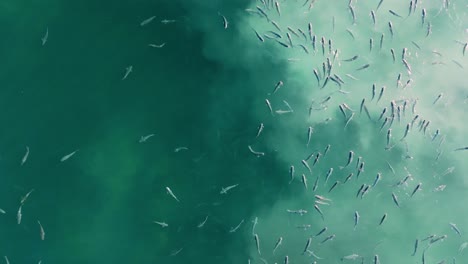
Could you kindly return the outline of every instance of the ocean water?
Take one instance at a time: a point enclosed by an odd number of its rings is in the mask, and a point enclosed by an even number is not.
[[[5,263],[372,263],[468,263],[467,203],[468,134],[468,89],[466,79],[468,72],[468,1],[417,1],[409,13],[410,1],[312,1],[287,0],[271,1],[166,1],[4,1],[0,4],[1,36],[0,57],[0,119],[3,124],[0,139],[0,255]]]

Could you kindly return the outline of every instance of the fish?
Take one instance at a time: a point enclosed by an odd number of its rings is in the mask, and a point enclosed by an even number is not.
[[[377,100],[378,103],[381,99],[385,90],[386,90],[386,86],[382,86],[381,90],[380,91],[379,96]]]
[[[379,223],[379,226],[383,224],[387,217],[387,213],[385,213],[382,217]]]
[[[320,85],[320,77],[318,71],[315,69],[313,69],[314,74],[317,80],[317,85]]]
[[[456,151],[468,150],[468,146],[464,147],[461,147],[453,150]]]
[[[418,248],[419,243],[419,239],[416,239],[415,242],[414,246],[414,250],[412,254],[412,256],[415,256],[416,253]]]
[[[433,103],[434,106],[442,97],[443,95],[443,93],[440,93],[436,98]]]
[[[353,112],[352,111],[351,115],[346,122],[344,127],[346,130],[346,128],[354,116],[356,114]]]
[[[387,111],[387,107],[384,107],[378,119],[378,121],[380,121],[386,112]]]
[[[255,234],[255,230],[254,232],[256,226],[258,223],[258,217],[255,217],[253,221],[252,220],[252,224],[253,222],[252,231],[253,236]]]
[[[237,184],[229,186],[226,187],[222,187],[220,193],[221,194],[227,194],[228,191],[238,186],[240,184]]]
[[[324,220],[324,216],[321,210],[318,206],[319,205],[314,204],[314,208],[320,215],[322,219],[323,220]]]
[[[46,31],[44,35],[41,39],[41,45],[43,46],[47,43],[49,35],[49,30],[47,26]]]
[[[29,197],[34,190],[35,189],[31,189],[24,197],[23,196],[20,202],[21,205],[23,205]]]
[[[360,173],[364,172],[364,168],[365,164],[364,162],[361,162],[359,165],[357,176],[358,178],[360,174]]]
[[[356,24],[356,17],[355,13],[354,8],[352,5],[348,5],[348,7],[350,11],[352,18],[352,23],[353,25]]]
[[[345,119],[347,119],[347,117],[346,113],[342,104],[341,105],[340,103],[339,108]]]
[[[341,261],[346,260],[355,260],[359,258],[360,258],[362,257],[357,254],[350,254],[352,255],[348,255],[341,258]]]
[[[313,131],[313,127],[311,126],[308,127],[307,138],[307,142],[306,146],[308,147],[308,146],[310,142]]]
[[[156,134],[148,134],[150,135],[142,136],[140,137],[139,142],[139,143],[143,143],[145,142],[150,138],[154,136]]]
[[[301,162],[307,170],[311,173],[312,171],[309,165],[306,160],[301,160]]]
[[[330,188],[328,192],[330,193],[336,186],[338,186],[339,183],[340,185],[340,181],[335,181],[335,182]]]
[[[254,29],[252,27],[252,29],[254,32],[257,38],[262,42],[264,42],[265,41],[263,37]]]
[[[429,23],[427,25],[426,37],[428,37],[432,32],[432,25],[433,24]]]
[[[401,141],[405,139],[408,134],[408,133],[410,129],[411,123],[408,123],[406,126],[406,127],[403,137],[399,140]]]
[[[308,31],[311,42],[313,38],[313,27],[312,23],[309,22],[308,25]]]
[[[379,257],[378,255],[374,255],[374,264],[380,264]]]
[[[349,176],[346,177],[344,184],[345,183],[351,179],[354,174],[355,173],[351,173],[347,175]]]
[[[161,44],[153,44],[151,43],[147,45],[154,48],[162,48],[167,44],[165,42]]]
[[[17,223],[18,225],[21,224],[22,216],[22,204],[21,204],[17,212]]]
[[[440,133],[440,129],[437,129],[434,134],[431,141],[434,141],[436,138]]]
[[[325,148],[324,152],[323,150],[323,154],[324,158],[326,154],[327,156],[328,151],[330,151],[331,146],[329,143]]]
[[[249,145],[248,144],[248,148],[250,152],[258,157],[263,156],[266,154],[264,152],[260,152],[253,150],[251,146]]]
[[[390,127],[387,131],[386,142],[387,140],[387,148],[390,144],[391,137],[391,133],[392,129]]]
[[[393,202],[398,206],[396,207],[400,207],[398,200],[398,198],[392,191],[392,196]]]
[[[323,57],[325,54],[325,38],[323,37],[321,39],[322,53]]]
[[[294,175],[295,169],[293,165],[291,165],[289,171],[289,172],[291,179],[289,183],[290,184],[294,179]]]
[[[45,233],[44,229],[39,220],[36,222],[38,222],[40,229],[40,237],[43,242],[45,239]]]
[[[389,21],[388,24],[389,29],[392,39],[394,35],[393,26],[393,25],[391,21]]]
[[[264,128],[264,124],[262,123],[261,122],[257,130],[256,138],[258,138],[262,132]]]
[[[306,46],[305,46],[302,44],[297,45],[302,48],[306,54],[309,54],[309,51]]]
[[[404,59],[402,61],[407,70],[408,74],[411,75],[412,71],[411,67],[407,61],[408,60]]]
[[[312,46],[315,53],[316,50],[316,35],[314,35],[312,39]]]
[[[372,52],[373,44],[373,40],[374,39],[370,38],[369,43],[369,52]]]
[[[449,223],[450,226],[452,230],[460,236],[461,236],[461,232],[460,231],[456,225],[457,224],[451,223]]]
[[[365,104],[365,98],[363,98],[360,105],[360,114],[361,114]]]
[[[140,23],[140,27],[141,25],[142,27],[152,22],[156,17],[157,16],[152,16],[144,20]]]
[[[175,20],[164,19],[160,21],[163,25],[164,24],[174,23],[177,21]]]
[[[294,46],[292,41],[291,34],[290,36],[289,32],[287,32],[286,35],[289,42],[289,44],[291,47]]]
[[[393,62],[394,64],[396,60],[395,56],[395,53],[393,48],[391,48],[390,51],[392,56]]]
[[[177,153],[183,150],[188,150],[188,147],[182,146],[180,147],[178,147],[174,149],[174,153]]]
[[[168,187],[165,187],[167,191],[167,195],[168,194],[178,202],[180,202],[178,198],[174,195],[173,191]]]
[[[333,172],[333,168],[330,168],[327,172],[325,179],[325,183],[327,183],[328,179],[329,179]]]
[[[397,17],[402,18],[402,16],[392,10],[388,10],[390,14],[391,14]]]
[[[384,33],[382,33],[380,38],[380,42],[379,49],[382,50],[384,38]]]
[[[302,174],[302,181],[305,188],[306,190],[308,188],[307,183],[307,179],[305,175],[306,174]]]
[[[28,158],[29,154],[30,151],[28,146],[26,146],[26,151],[21,161],[21,166],[23,166],[26,162]]]
[[[380,0],[376,8],[376,11],[379,9],[383,2],[383,0]]]
[[[354,56],[348,59],[343,60],[341,61],[349,62],[353,61],[359,58],[359,56],[358,55],[354,55]]]
[[[377,173],[376,177],[372,186],[371,185],[372,188],[376,186],[376,184],[380,181],[381,177],[381,173],[379,173],[381,172]]]
[[[254,234],[254,239],[255,241],[258,254],[261,255],[260,248],[260,241],[258,235],[259,234]]]
[[[425,23],[426,14],[426,10],[424,7],[421,12],[422,12],[421,15],[421,25],[423,26]]]
[[[357,210],[356,212],[355,210],[354,215],[354,230],[356,230],[356,228],[359,222],[360,216]]]
[[[366,64],[356,69],[356,71],[360,71],[366,69],[370,67],[370,64]]]
[[[309,237],[306,243],[305,248],[302,254],[303,255],[307,252],[309,251],[309,247],[310,247],[312,241],[312,237]]]
[[[319,236],[328,230],[328,229],[329,228],[325,227],[323,228],[315,235],[313,236],[315,237]]]
[[[237,231],[243,223],[244,221],[244,219],[242,219],[236,227],[230,227],[232,228],[228,231],[231,233],[233,233]]]
[[[281,15],[280,5],[278,1],[275,1],[275,7],[277,12],[280,17]]]
[[[6,211],[0,208],[0,214],[6,214]]]
[[[422,183],[420,183],[422,182],[418,183],[416,187],[414,189],[411,195],[411,197],[413,197],[415,193],[419,190],[421,190],[421,187]]]
[[[257,9],[260,13],[262,15],[266,18],[269,23],[271,21],[267,14],[266,13],[261,7],[257,6],[256,7]]]
[[[376,16],[374,11],[372,10],[371,9],[370,14],[373,22],[374,28],[376,24]]]
[[[287,48],[291,47],[287,44],[283,42],[276,39],[275,40],[276,42],[282,46],[286,48]]]
[[[416,42],[412,41],[412,44],[417,48],[420,50],[421,50],[421,48]]]
[[[281,28],[280,27],[277,22],[276,22],[272,20],[270,21],[275,28],[279,31],[282,32]]]
[[[334,233],[333,235],[331,235],[326,238],[322,241],[321,242],[320,244],[324,244],[325,242],[333,240],[336,236]]]
[[[209,215],[207,215],[204,220],[205,221],[203,221],[197,225],[197,228],[202,228],[204,226],[207,221],[209,217]]]
[[[316,154],[316,158],[314,160],[313,166],[315,166],[316,162],[317,164],[322,154],[319,152]]]
[[[353,160],[354,154],[354,153],[351,149],[348,154],[348,159],[346,165],[339,168],[341,169],[345,168],[350,165]]]
[[[277,248],[282,244],[283,238],[281,237],[279,237],[275,245],[273,250],[273,254],[274,254]]]
[[[6,255],[5,257],[4,255],[5,262],[6,264],[10,264],[9,260]]]
[[[125,69],[125,73],[122,79],[123,80],[127,79],[127,78],[129,75],[133,70],[133,66],[131,64],[129,67],[128,65]]]
[[[269,100],[267,99],[265,99],[266,104],[269,109],[272,116],[274,115],[273,112],[271,104]]]
[[[462,253],[463,250],[468,247],[468,242],[465,242],[460,245],[458,250],[459,254]]]
[[[365,184],[362,184],[358,190],[357,195],[356,193],[356,198],[360,196],[358,195],[361,194],[362,190],[367,186]]]
[[[64,156],[60,159],[60,162],[63,162],[69,159],[74,155],[75,155],[75,153],[79,150],[76,150]]]

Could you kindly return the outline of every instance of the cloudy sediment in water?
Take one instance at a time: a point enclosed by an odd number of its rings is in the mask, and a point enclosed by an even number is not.
[[[468,18],[466,1],[347,1],[333,3],[325,1],[194,1],[128,2],[107,6],[91,1],[67,4],[56,2],[23,8],[17,3],[4,4],[3,21],[11,26],[4,31],[1,97],[4,109],[0,115],[5,126],[0,142],[1,146],[0,235],[0,254],[12,263],[33,262],[52,263],[114,262],[165,263],[339,263],[441,263],[465,263],[468,259],[467,247],[466,180],[468,149],[466,118],[468,93],[465,77],[468,72]],[[39,18],[36,10],[45,10]]]

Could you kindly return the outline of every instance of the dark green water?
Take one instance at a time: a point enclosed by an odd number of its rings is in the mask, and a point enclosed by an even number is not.
[[[317,263],[339,263],[341,257],[355,253],[365,257],[370,264],[377,253],[382,263],[421,263],[422,244],[416,257],[411,257],[414,241],[432,234],[448,235],[447,240],[430,248],[426,257],[429,263],[456,258],[459,263],[468,263],[465,251],[458,251],[468,229],[464,207],[466,203],[466,152],[452,152],[466,144],[467,56],[462,55],[462,45],[468,39],[467,1],[451,1],[450,9],[439,14],[441,4],[424,2],[413,16],[403,21],[389,15],[387,10],[392,9],[406,15],[407,4],[396,4],[386,1],[379,12],[378,26],[372,28],[368,13],[379,1],[356,2],[357,25],[351,25],[347,4],[333,5],[318,1],[310,13],[297,1],[281,1],[283,17],[275,17],[284,27],[306,28],[311,20],[317,35],[333,39],[342,60],[358,53],[361,61],[351,65],[344,62],[334,69],[342,76],[349,72],[357,81],[347,78],[342,89],[352,93],[338,93],[336,87],[318,88],[312,69],[319,69],[327,56],[306,54],[299,48],[287,50],[272,41],[259,42],[251,28],[261,32],[275,29],[263,17],[246,13],[244,9],[263,5],[258,1],[89,1],[5,1],[0,4],[0,124],[0,206],[6,213],[0,215],[0,256],[8,256],[10,263],[159,263],[243,263],[282,262],[287,254],[291,263],[312,263],[315,258],[301,254],[308,237],[327,225],[329,232],[313,241],[313,251],[322,258]],[[428,136],[411,132],[407,147],[398,141],[412,116],[407,116],[393,131],[395,146],[391,151],[385,150],[385,131],[379,134],[379,125],[358,113],[345,131],[338,105],[345,102],[358,111],[363,97],[369,100],[372,83],[389,87],[381,104],[367,103],[374,120],[391,100],[418,100],[419,113],[432,121]],[[330,185],[355,170],[338,168],[345,165],[349,149],[356,152],[352,166],[361,155],[366,162],[364,180],[339,187],[329,195]],[[388,52],[392,46],[400,55],[403,47],[409,48],[414,75],[404,73],[404,80],[413,79],[416,87],[406,90],[393,88],[398,73],[406,71],[403,65],[394,65]],[[313,151],[323,153],[329,143],[331,148],[309,175],[300,162]],[[372,185],[377,171],[383,174],[382,182],[362,200],[353,198],[363,181]],[[332,206],[320,206],[326,215],[323,221],[314,210],[314,193],[334,199]],[[390,39],[386,24],[391,18],[395,25],[395,37],[384,45],[386,52],[377,53],[381,31]],[[425,7],[434,29],[429,39],[420,27],[420,12]],[[267,97],[275,110],[288,108],[281,102],[287,99],[295,114],[271,115],[265,103]],[[335,170],[329,182],[315,192],[311,191],[316,177],[324,177],[331,166]],[[333,98],[324,110],[315,111],[308,117],[310,104],[318,106],[330,94]],[[398,189],[393,185],[410,173],[414,176],[408,186]],[[23,196],[33,190],[22,206],[22,222],[17,224],[17,213]],[[303,217],[286,213],[287,209],[307,209],[309,214]],[[353,211],[360,211],[361,219],[357,230],[353,232]],[[447,143],[430,140],[438,127]],[[402,209],[396,208],[389,195],[393,192],[399,195]],[[310,147],[306,147],[308,126],[315,127]],[[376,229],[376,224],[384,213],[389,213],[386,225]],[[259,234],[262,256],[258,254],[252,233]],[[296,179],[291,185],[288,169],[293,164],[296,169]],[[411,193],[418,182],[423,182],[424,189],[411,198]],[[275,95],[270,94],[279,79],[286,83]],[[285,238],[275,256],[272,250],[279,236]],[[302,173],[310,177],[306,191],[299,179]],[[258,158],[248,151],[247,145],[266,154]],[[454,222],[462,231],[461,237],[453,232],[448,224]],[[322,245],[319,241],[334,233],[337,238]],[[373,54],[368,52],[369,35],[375,41]],[[259,123],[265,123],[263,134],[255,139]],[[226,194],[220,194],[220,188],[239,184]],[[436,106],[432,102],[442,90],[445,96]],[[434,60],[450,64],[444,68],[434,68]],[[372,64],[368,71],[354,70],[366,63]],[[42,242],[38,222],[42,223],[46,236]],[[226,31],[219,13],[227,17],[229,23]],[[168,195],[165,187],[170,187],[180,202]],[[433,192],[439,185],[447,185],[446,192]],[[155,19],[142,27],[141,22],[153,15]],[[351,40],[346,28],[356,33],[356,41]],[[441,59],[434,58],[434,49],[444,54]],[[65,162],[60,159],[74,151],[78,151]],[[140,137],[155,134],[145,142],[139,142]],[[122,81],[129,65],[134,70]],[[41,40],[48,29],[47,41],[42,45]],[[26,162],[21,164],[27,148],[29,152]],[[152,221],[166,222],[169,226],[163,227]],[[395,168],[395,175],[388,169],[387,162]],[[310,223],[311,229],[296,228]],[[333,16],[336,24],[333,32],[331,25]],[[253,230],[253,222],[257,216],[259,221]],[[435,162],[438,152],[445,153]],[[411,41],[423,47],[417,50]],[[238,231],[229,232],[240,223]],[[443,174],[454,166],[454,172]],[[176,21],[162,24],[164,19]],[[268,13],[274,17],[273,7]]]

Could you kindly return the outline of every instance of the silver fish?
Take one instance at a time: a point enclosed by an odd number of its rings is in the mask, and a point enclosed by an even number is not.
[[[180,202],[178,198],[177,198],[169,187],[165,187],[167,191],[167,195],[168,194],[172,197],[178,202]]]
[[[144,20],[140,23],[140,26],[144,26],[152,22],[156,17],[157,16],[152,16]]]
[[[21,161],[21,166],[24,165],[28,158],[29,154],[30,150],[29,152],[29,148],[30,147],[26,146],[26,151]]]

